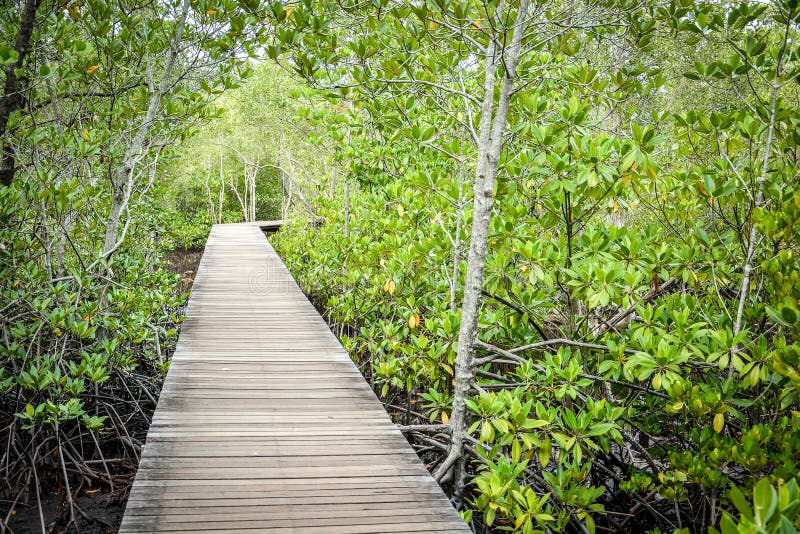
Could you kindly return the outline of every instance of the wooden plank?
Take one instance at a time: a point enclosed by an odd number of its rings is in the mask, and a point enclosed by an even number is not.
[[[216,523],[202,525],[202,529],[196,524],[168,524],[153,526],[145,526],[136,532],[203,532],[203,534],[293,534],[302,532],[304,534],[372,534],[405,533],[411,532],[418,534],[446,532],[453,533],[464,532],[460,524],[442,521],[430,521],[423,525],[419,523],[409,524],[396,521],[380,524],[370,524],[335,526],[328,525],[320,526],[306,522],[296,522],[295,523],[305,523],[301,526],[264,527],[257,522],[250,522],[255,524],[246,525],[239,523],[229,525]]]
[[[188,510],[194,511],[200,509],[218,509],[218,513],[234,513],[238,511],[252,511],[255,504],[260,509],[281,508],[289,506],[294,510],[314,510],[357,509],[370,509],[393,506],[406,507],[410,504],[417,508],[421,503],[434,502],[440,505],[448,505],[444,497],[429,493],[422,493],[417,496],[398,494],[368,495],[338,495],[309,496],[299,493],[282,499],[278,498],[270,499],[268,503],[256,502],[262,500],[260,496],[251,497],[241,496],[226,498],[206,498],[202,495],[195,494],[181,495],[186,498],[161,498],[156,507],[147,502],[133,501],[128,504],[127,510],[134,515],[158,515],[160,509],[169,508],[177,514],[184,513]]]
[[[408,525],[420,524],[424,527],[426,522],[441,520],[439,514],[433,513],[420,514],[418,509],[409,513],[398,514],[393,510],[387,510],[379,515],[374,511],[365,511],[353,514],[349,517],[337,517],[333,515],[326,517],[296,517],[289,512],[282,517],[270,518],[257,513],[253,516],[241,518],[241,514],[231,515],[214,515],[210,514],[184,515],[163,514],[154,516],[138,516],[126,514],[125,518],[131,524],[155,530],[165,526],[173,525],[176,530],[181,528],[201,531],[210,528],[239,528],[244,527],[271,528],[276,529],[287,526],[295,527],[299,532],[308,526],[327,526],[331,527],[361,525],[379,525],[397,523],[404,523]],[[453,521],[454,527],[457,522]]]
[[[264,237],[261,228],[279,228],[280,221],[213,226],[187,306],[185,321],[148,436],[120,532],[287,533],[470,532],[388,415],[350,358],[304,295]]]
[[[171,491],[181,488],[189,488],[195,490],[201,487],[216,487],[220,486],[256,489],[260,491],[272,492],[279,488],[284,489],[288,487],[299,489],[308,489],[326,487],[336,490],[343,488],[378,488],[390,488],[408,490],[420,487],[429,488],[434,488],[438,487],[430,476],[419,474],[411,476],[405,475],[399,475],[385,476],[384,473],[371,478],[359,477],[345,477],[341,478],[321,477],[312,477],[293,479],[233,479],[229,478],[213,480],[195,479],[177,479],[169,481],[137,479],[138,487],[165,488]]]

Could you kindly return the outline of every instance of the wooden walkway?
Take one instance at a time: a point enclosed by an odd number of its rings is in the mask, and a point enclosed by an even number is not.
[[[196,278],[172,364],[145,445],[120,532],[286,533],[470,532],[399,431],[392,424],[383,407],[322,318],[305,297],[256,224],[213,226]]]

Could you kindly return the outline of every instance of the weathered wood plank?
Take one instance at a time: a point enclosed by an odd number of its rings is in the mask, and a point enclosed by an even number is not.
[[[298,287],[262,234],[260,227],[277,228],[281,221],[234,225],[217,225],[213,227],[197,274],[181,334],[147,440],[120,532],[287,533],[470,532],[390,419],[352,361]]]

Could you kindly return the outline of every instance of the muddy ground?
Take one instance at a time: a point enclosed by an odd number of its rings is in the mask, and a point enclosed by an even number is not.
[[[190,289],[195,276],[203,253],[203,249],[180,249],[168,252],[165,257],[168,264],[168,270],[181,276],[181,287],[184,291]]]
[[[34,496],[28,504],[18,503],[11,512],[8,531],[14,534],[40,534],[44,532],[50,534],[74,533],[89,534],[109,534],[118,532],[126,503],[98,489],[87,488],[81,491],[75,499],[75,503],[85,516],[80,511],[76,511],[78,526],[78,531],[72,526],[67,530],[66,525],[69,521],[69,511],[63,491],[42,495],[42,517]],[[4,514],[8,514],[7,506],[11,503],[3,502],[0,507]]]
[[[13,501],[0,499],[0,532],[11,534],[65,534],[69,533],[92,534],[109,534],[117,532],[124,512],[127,496],[127,489],[110,493],[107,488],[86,486],[80,488],[75,495],[77,530],[74,525],[67,526],[70,520],[67,500],[63,488],[48,489],[44,488],[41,497],[41,513],[34,493],[20,498],[12,508]],[[190,290],[203,252],[202,249],[173,250],[166,254],[167,268],[172,272],[181,276],[179,291],[186,291]],[[49,479],[58,480],[58,476],[50,476],[46,473],[40,473],[43,481]],[[2,526],[6,520],[5,532]]]

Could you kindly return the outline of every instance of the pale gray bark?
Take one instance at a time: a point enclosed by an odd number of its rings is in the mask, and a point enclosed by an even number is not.
[[[69,211],[60,222],[61,230],[61,234],[56,244],[55,254],[56,276],[60,277],[64,276],[66,259],[66,248],[70,232],[72,227],[73,215],[72,211]],[[49,96],[51,100],[50,106],[53,120],[57,125],[57,129],[59,137],[63,138],[65,134],[64,120],[62,120],[62,113],[59,101],[56,95],[55,89],[51,77],[45,77],[45,85]],[[50,62],[45,59],[48,68],[50,68]]]
[[[463,492],[463,469],[459,468],[462,462],[468,422],[468,415],[466,405],[473,379],[474,344],[476,337],[485,264],[488,246],[488,231],[494,199],[495,180],[503,144],[509,106],[516,78],[516,70],[520,55],[522,39],[528,25],[529,0],[521,0],[517,12],[516,23],[511,42],[506,49],[498,49],[498,44],[493,38],[487,47],[485,62],[485,76],[474,187],[474,206],[472,228],[463,298],[456,360],[453,408],[450,418],[451,432],[451,442],[448,454],[435,473],[436,480],[441,480],[455,465],[454,482],[454,499],[459,503]],[[501,60],[505,68],[499,98],[495,104],[495,76]]]
[[[345,175],[344,182],[345,205],[344,220],[344,236],[345,238],[349,237],[350,232],[349,228],[350,212],[350,201],[349,178]]]
[[[773,148],[779,94],[783,80],[783,63],[789,39],[790,26],[788,22],[784,32],[782,48],[776,65],[775,78],[772,85],[768,125],[761,170],[758,181],[753,203],[754,210],[761,208],[764,203],[764,191],[770,164],[770,159]],[[742,332],[744,310],[748,299],[757,243],[759,236],[755,224],[751,222],[751,226],[749,234],[742,279],[739,295],[737,311],[733,330],[734,336]],[[729,372],[733,373],[733,360],[731,360]]]
[[[211,218],[212,224],[216,224],[218,222],[214,199],[211,191],[211,187],[210,183],[211,179],[211,174],[210,169],[206,169],[206,176],[204,184],[207,196],[208,210],[210,218]]]
[[[225,183],[222,162],[222,156],[220,151],[220,166],[219,175],[220,185],[218,201],[217,218],[217,223],[223,223],[224,210],[225,190]]]
[[[243,189],[241,193],[236,182],[236,178],[232,176],[229,186],[234,193],[241,207],[244,222],[255,222],[255,199],[256,191],[255,178],[261,167],[256,163],[252,163],[245,159],[241,152],[237,151],[243,159]]]
[[[122,241],[119,237],[121,215],[126,207],[131,195],[135,176],[134,172],[137,165],[143,158],[146,151],[145,142],[153,124],[158,115],[163,97],[168,92],[186,21],[191,5],[191,0],[183,0],[180,14],[171,40],[167,57],[158,87],[151,94],[146,114],[137,128],[136,133],[127,147],[121,167],[112,181],[112,204],[106,224],[106,229],[102,257],[107,258],[120,246]]]
[[[461,235],[462,229],[464,205],[464,198],[463,190],[464,182],[463,175],[459,174],[459,193],[458,202],[456,208],[456,225],[453,240],[453,255],[452,274],[450,286],[450,310],[455,312],[457,305],[457,291],[459,286],[460,272],[460,266],[462,259],[461,249],[462,245]]]
[[[256,191],[257,185],[256,181],[260,168],[261,168],[257,160],[255,167],[251,169],[250,178],[250,220],[255,222],[256,218]]]
[[[344,237],[348,238],[350,234],[350,228],[349,224],[350,220],[350,198],[349,177],[347,172],[344,177],[345,212],[344,213]],[[349,127],[347,133],[347,142],[348,148],[351,144],[351,132]],[[353,104],[351,100],[347,105],[352,113],[353,108]]]

